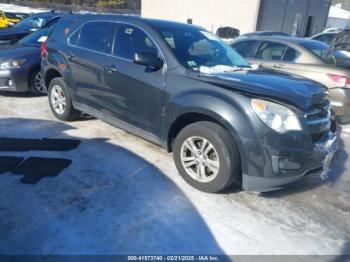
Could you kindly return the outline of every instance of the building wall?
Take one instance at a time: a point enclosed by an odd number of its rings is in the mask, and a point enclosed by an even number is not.
[[[238,28],[242,33],[247,32],[255,31],[259,10],[260,0],[142,0],[141,5],[141,16],[147,18],[154,18],[178,21],[187,23],[187,19],[192,19],[194,24],[202,26],[215,33],[218,27],[227,26]]]
[[[261,0],[259,16],[257,27],[258,30],[263,31],[265,30],[270,31],[281,31],[293,35],[302,36],[315,34],[321,31],[325,28],[329,11],[331,0]],[[309,26],[307,25],[309,20]],[[308,26],[310,30],[307,30]]]

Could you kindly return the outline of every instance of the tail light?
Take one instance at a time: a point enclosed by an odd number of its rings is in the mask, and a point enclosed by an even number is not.
[[[42,42],[41,45],[41,57],[44,58],[46,54],[47,50],[47,46],[45,42]]]
[[[328,76],[336,85],[336,87],[345,87],[350,88],[350,77],[344,76],[335,75],[331,74],[328,74]]]

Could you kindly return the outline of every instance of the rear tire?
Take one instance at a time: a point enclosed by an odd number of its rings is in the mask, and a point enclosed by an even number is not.
[[[47,91],[43,80],[42,77],[40,69],[37,69],[32,72],[32,73],[29,80],[29,92],[34,95],[37,96],[42,96],[47,95]]]
[[[68,90],[66,83],[62,77],[57,77],[52,80],[49,85],[48,95],[49,103],[51,110],[57,119],[64,121],[72,121],[76,120],[80,116],[80,112],[74,109],[71,97]]]
[[[210,193],[216,193],[221,191],[231,185],[234,181],[238,182],[241,175],[240,160],[238,149],[231,135],[221,126],[212,122],[197,122],[182,129],[175,139],[174,146],[174,160],[177,168],[180,174],[187,183],[198,190]]]

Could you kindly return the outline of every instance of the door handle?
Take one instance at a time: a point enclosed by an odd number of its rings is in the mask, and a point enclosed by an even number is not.
[[[275,64],[274,67],[277,68],[281,68],[286,67],[282,64]]]
[[[105,66],[106,70],[110,73],[114,73],[119,71],[118,70],[115,65],[107,65],[109,66]]]

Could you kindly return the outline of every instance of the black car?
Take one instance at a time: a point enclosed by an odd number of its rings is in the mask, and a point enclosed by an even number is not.
[[[19,41],[15,45],[1,46],[0,49],[0,91],[25,92],[29,91],[35,95],[41,95],[46,94],[46,89],[43,83],[40,70],[41,62],[40,49],[41,43],[46,40],[50,28],[44,28],[29,35]]]
[[[338,140],[332,118],[330,103],[323,87],[312,81],[277,72],[251,67],[238,53],[214,35],[202,28],[185,24],[127,16],[88,15],[82,16],[67,15],[59,22],[42,48],[42,72],[47,87],[50,107],[54,115],[60,120],[69,121],[77,119],[82,111],[162,146],[174,154],[175,163],[181,176],[193,187],[206,192],[218,192],[233,183],[242,183],[243,189],[257,191],[268,191],[280,188],[284,185],[316,172],[326,175],[332,158],[336,150]]]
[[[18,41],[24,37],[35,31],[44,27],[48,27],[58,19],[61,13],[53,12],[46,12],[44,13],[39,13],[31,16],[23,20],[12,27],[5,29],[0,30],[0,45],[5,45],[12,44]]]

